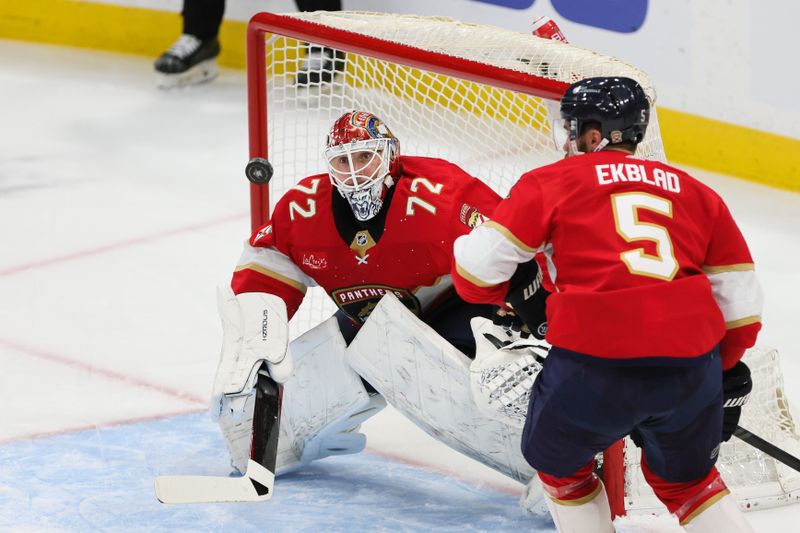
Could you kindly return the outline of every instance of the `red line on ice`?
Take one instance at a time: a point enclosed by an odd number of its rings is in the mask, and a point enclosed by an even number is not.
[[[193,403],[204,405],[208,405],[208,400],[173,388],[151,382],[115,371],[94,366],[84,362],[71,359],[67,357],[28,346],[21,345],[5,339],[0,339],[0,345],[13,350],[42,359],[85,371],[134,386],[144,388],[169,396]]]
[[[148,242],[184,233],[188,233],[198,230],[245,217],[248,213],[240,213],[233,215],[229,215],[205,222],[157,233],[99,246],[29,263],[10,267],[0,270],[0,276],[9,276],[33,269],[49,266],[53,264],[80,259],[88,256],[97,255],[134,245]]]
[[[100,424],[92,424],[56,430],[30,433],[6,438],[0,438],[0,445],[41,438],[45,438],[68,434],[77,433],[85,431],[123,425],[134,424],[179,416],[199,413],[205,411],[205,409],[192,409],[163,413],[155,415],[115,420],[110,421]]]

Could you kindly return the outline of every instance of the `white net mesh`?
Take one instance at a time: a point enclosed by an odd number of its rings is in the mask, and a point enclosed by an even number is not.
[[[717,469],[744,509],[762,509],[794,502],[800,500],[800,473],[780,463],[736,437],[732,437],[729,441],[722,444]],[[751,370],[754,387],[748,402],[743,408],[740,426],[795,456],[800,457],[800,438],[797,433],[784,390],[777,349],[753,348],[746,353],[744,360]],[[625,490],[626,507],[633,511],[650,511],[662,507],[644,480],[639,466],[640,452],[630,440],[626,439],[625,461],[626,465]]]
[[[305,176],[326,172],[322,154],[326,135],[333,121],[351,108],[371,112],[380,117],[400,140],[401,154],[441,157],[457,164],[504,195],[523,172],[563,157],[551,139],[547,108],[552,101],[432,71],[425,71],[374,58],[370,53],[354,53],[343,49],[330,53],[324,70],[298,84],[298,74],[312,44],[276,34],[268,36],[266,52],[269,159],[276,172],[270,184],[271,205],[288,189]],[[384,40],[377,52],[392,48],[397,43],[568,83],[590,76],[617,75],[635,78],[652,97],[656,93],[645,73],[614,58],[569,45],[495,27],[469,24],[447,18],[352,12],[297,13],[290,17],[319,24],[321,36],[327,27],[355,32]],[[755,493],[760,495],[745,501],[758,502],[785,500],[797,479],[771,460],[735,438],[723,447],[720,463],[723,474],[741,499]],[[760,354],[750,365],[759,388],[745,410],[742,426],[776,443],[796,444],[797,440],[782,391],[775,352]],[[323,291],[312,288],[290,324],[293,337],[330,316],[336,308]],[[626,501],[631,510],[659,507],[641,478],[635,451],[630,449]],[[640,144],[637,156],[665,160],[655,108],[644,142]]]
[[[308,43],[274,34],[268,39],[266,55],[269,159],[275,170],[270,189],[272,206],[285,191],[307,175],[326,172],[322,154],[326,135],[334,120],[350,109],[369,111],[380,117],[400,140],[401,154],[440,157],[460,166],[504,195],[523,172],[563,157],[552,142],[546,102],[540,98],[434,72],[417,69],[351,52],[335,51],[321,76],[301,80],[311,83],[298,83],[298,74],[313,42]],[[655,93],[645,73],[616,59],[568,45],[494,27],[463,23],[449,18],[350,12],[294,13],[291,17],[382,39],[384,50],[397,43],[568,83],[588,76],[621,75],[638,80],[650,95]],[[335,312],[335,306],[317,289],[312,289],[292,323],[292,335],[297,335]],[[646,137],[638,152],[641,157],[665,159],[654,109]]]

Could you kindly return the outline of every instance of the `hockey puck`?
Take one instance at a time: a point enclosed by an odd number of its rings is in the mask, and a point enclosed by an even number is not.
[[[245,171],[246,176],[249,181],[255,184],[267,184],[273,175],[273,168],[269,161],[263,158],[256,157],[250,160],[246,166]]]

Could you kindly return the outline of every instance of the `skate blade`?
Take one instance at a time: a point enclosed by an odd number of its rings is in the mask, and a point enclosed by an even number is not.
[[[199,63],[185,72],[177,74],[167,74],[159,73],[157,80],[157,88],[166,90],[209,82],[218,76],[219,69],[215,59],[210,59]]]

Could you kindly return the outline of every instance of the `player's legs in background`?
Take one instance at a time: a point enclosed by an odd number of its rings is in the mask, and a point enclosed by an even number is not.
[[[341,0],[295,0],[299,11],[316,11],[320,10],[331,11],[341,11]]]
[[[329,48],[320,46],[308,46],[305,59],[301,64],[296,77],[298,86],[306,86],[330,83],[337,72],[341,72],[344,68],[345,60],[345,54],[339,51],[335,51]],[[302,12],[319,11],[341,11],[341,0],[296,0],[297,9]]]
[[[225,7],[225,0],[185,0],[182,12],[183,22],[183,33],[193,35],[205,41],[216,38],[218,34],[223,18]]]
[[[225,6],[225,0],[185,0],[182,11],[183,23],[183,31],[177,41],[157,59],[154,65],[156,71],[160,74],[159,87],[166,88],[208,81],[217,76],[218,70],[215,59],[220,53],[218,34],[223,17]]]

